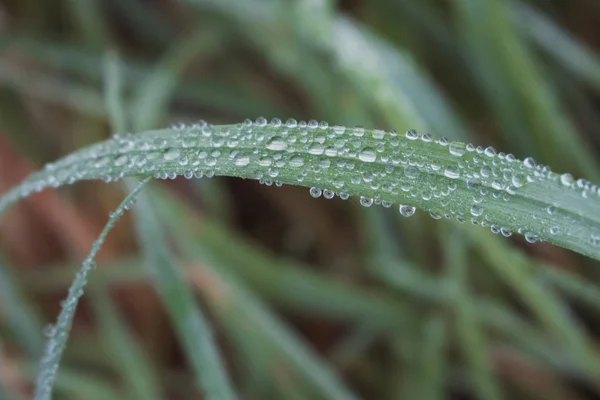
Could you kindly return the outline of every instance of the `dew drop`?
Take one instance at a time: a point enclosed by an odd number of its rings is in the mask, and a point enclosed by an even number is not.
[[[404,175],[410,179],[415,179],[417,178],[419,174],[419,170],[416,167],[412,166],[408,166],[404,168]]]
[[[471,206],[470,212],[473,216],[478,217],[482,215],[483,213],[483,207],[479,205],[476,204]]]
[[[250,162],[250,158],[247,154],[241,153],[240,153],[235,156],[234,161],[235,165],[240,167],[247,166]]]
[[[449,152],[454,156],[460,157],[464,155],[466,151],[466,145],[462,142],[454,141],[456,142],[452,142],[449,146]]]
[[[335,193],[331,190],[327,189],[323,191],[323,197],[327,199],[332,199],[335,195]]]
[[[168,148],[163,154],[163,159],[166,161],[173,161],[177,159],[181,156],[181,153],[179,149],[175,148]]]
[[[262,117],[258,117],[255,122],[255,124],[259,127],[263,127],[267,125],[267,121],[266,118]]]
[[[444,171],[444,175],[449,178],[454,179],[455,179],[459,178],[460,174],[458,168],[454,166],[448,166]]]
[[[574,178],[571,174],[567,173],[565,173],[560,176],[560,181],[562,185],[567,186],[571,186],[574,182]]]
[[[369,147],[366,147],[361,150],[359,154],[359,158],[361,161],[368,162],[370,163],[375,161],[376,159],[376,154],[375,150]]]
[[[484,150],[484,154],[489,157],[493,157],[496,156],[496,151],[492,146],[488,147]]]
[[[528,157],[524,159],[523,164],[526,168],[535,168],[537,164],[535,160],[531,157]]]
[[[322,190],[319,188],[315,187],[311,187],[309,191],[310,195],[314,198],[319,198],[322,194]]]
[[[419,135],[416,130],[410,129],[412,130],[407,130],[405,134],[405,137],[410,140],[414,140],[418,139]]]
[[[281,137],[279,136],[274,136],[274,137],[270,139],[266,147],[270,150],[278,151],[282,151],[286,149],[287,148],[287,144],[285,140]]]
[[[415,214],[416,209],[415,207],[406,205],[400,205],[399,207],[399,211],[402,216],[406,217],[410,217]]]
[[[289,161],[289,165],[292,167],[302,167],[304,164],[304,159],[302,156],[298,155],[295,155],[291,157]]]
[[[361,196],[360,200],[360,204],[364,207],[371,207],[373,204],[374,200],[371,198],[363,196]]]

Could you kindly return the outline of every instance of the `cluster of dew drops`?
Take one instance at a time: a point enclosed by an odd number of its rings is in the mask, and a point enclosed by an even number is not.
[[[351,193],[359,193],[366,183],[375,196],[360,198],[360,205],[367,207],[374,205],[392,206],[390,199],[401,197],[415,200],[413,204],[421,204],[436,219],[446,218],[490,228],[492,232],[510,236],[513,232],[508,228],[495,224],[486,204],[486,199],[492,197],[497,201],[508,201],[519,189],[532,182],[548,180],[577,192],[581,197],[600,196],[599,187],[581,179],[576,180],[570,174],[554,175],[547,166],[539,165],[531,157],[519,162],[512,154],[499,153],[493,148],[455,142],[410,130],[402,134],[395,131],[367,130],[362,127],[329,126],[326,122],[267,119],[260,117],[253,121],[248,119],[236,125],[213,125],[203,122],[175,125],[168,131],[115,135],[111,140],[76,153],[48,166],[39,177],[23,184],[19,195],[24,196],[47,187],[73,183],[78,180],[102,178],[109,183],[132,173],[162,179],[211,177],[217,175],[241,175],[259,180],[261,184],[283,186],[277,178],[284,169],[289,182],[290,173],[295,174],[296,183],[311,182],[310,195],[316,197],[349,199]],[[527,226],[517,229],[530,243],[557,234],[560,228],[549,223],[543,232],[535,232]],[[468,190],[469,198],[458,201],[449,201],[460,185]],[[415,212],[413,205],[399,205],[400,214],[410,218]],[[425,153],[420,146],[410,145],[419,141],[432,144]],[[600,246],[600,230],[589,241]],[[546,212],[551,216],[557,213],[557,207],[551,205]],[[520,226],[515,219],[509,225]]]

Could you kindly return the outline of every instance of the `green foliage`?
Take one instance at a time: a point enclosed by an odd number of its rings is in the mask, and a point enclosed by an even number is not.
[[[86,209],[106,213],[122,187],[84,183],[60,192],[70,201],[28,214],[35,222],[28,238],[26,208],[12,209],[22,231],[7,223],[0,262],[0,397],[19,399],[37,379],[36,398],[196,398],[200,393],[208,399],[501,398],[577,398],[600,389],[600,359],[594,345],[599,335],[600,202],[596,97],[600,83],[600,60],[585,30],[600,23],[595,2],[473,0],[372,1],[290,0],[155,0],[62,0],[57,8],[42,0],[7,1],[7,26],[37,27],[1,32],[4,54],[0,61],[0,127],[2,131],[0,185],[27,158],[45,167],[0,197],[0,215],[40,191],[86,181],[124,182],[131,193],[112,215],[81,267],[69,242],[98,220],[69,211]],[[43,319],[54,318],[50,305],[71,285],[55,325],[47,326],[48,343],[41,363]],[[114,258],[94,269],[96,256],[104,243]],[[43,213],[64,217],[65,227],[47,228]],[[132,228],[116,222],[128,207],[134,207]],[[63,263],[27,270],[20,264],[52,262]],[[146,303],[134,301],[139,292],[155,297]],[[224,177],[258,180],[262,186]]]

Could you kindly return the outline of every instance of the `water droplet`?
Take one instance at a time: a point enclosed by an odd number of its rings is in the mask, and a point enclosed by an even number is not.
[[[117,166],[121,166],[125,165],[128,161],[128,156],[126,155],[121,155],[116,158],[114,163],[116,167]]]
[[[527,232],[525,235],[525,238],[528,243],[536,243],[539,239],[539,238],[535,233],[531,232]]]
[[[565,186],[571,186],[574,182],[574,178],[571,174],[567,173],[565,173],[560,176],[560,178],[561,184]]]
[[[314,198],[317,198],[321,196],[322,194],[322,190],[319,188],[315,187],[311,187],[309,191],[310,195]]]
[[[493,157],[496,156],[496,151],[492,146],[488,147],[484,150],[484,154],[489,157]]]
[[[415,140],[419,138],[419,135],[417,131],[410,129],[412,130],[407,130],[405,134],[405,137],[410,140]]]
[[[298,124],[296,120],[294,119],[288,119],[286,122],[286,127],[291,128],[295,128]]]
[[[278,151],[282,151],[286,149],[287,148],[287,144],[285,140],[282,137],[278,136],[273,136],[269,141],[266,147],[270,150]]]
[[[332,199],[335,195],[335,193],[331,190],[327,189],[323,191],[323,197],[327,199]]]
[[[319,155],[323,154],[324,150],[324,149],[323,145],[317,142],[315,142],[309,147],[308,152],[311,154],[315,155]]]
[[[531,157],[528,157],[524,159],[523,164],[526,168],[535,168],[537,164],[535,160]]]
[[[250,162],[250,158],[247,154],[241,153],[239,153],[235,156],[234,161],[235,165],[240,167],[247,166]]]
[[[470,212],[473,216],[478,217],[482,215],[483,213],[483,207],[479,205],[476,204],[471,206]]]
[[[372,198],[361,196],[360,199],[360,204],[364,207],[371,207],[374,201]]]
[[[405,205],[400,205],[399,207],[399,211],[402,216],[407,217],[414,215],[416,208],[411,206]]]
[[[304,159],[302,156],[298,155],[295,155],[291,157],[289,161],[289,165],[292,167],[302,167],[304,164]]]
[[[553,215],[555,215],[557,210],[555,206],[549,206],[547,209],[548,214]]]
[[[376,153],[374,149],[367,147],[366,147],[361,150],[359,154],[359,158],[361,161],[368,162],[370,163],[375,161],[376,159]]]
[[[445,168],[444,174],[445,176],[452,179],[455,179],[459,178],[460,174],[458,168],[454,166],[449,166]]]
[[[460,157],[464,155],[466,151],[466,145],[462,142],[455,141],[455,142],[450,143],[449,147],[449,151],[452,155]]]
[[[165,161],[173,161],[177,159],[181,156],[181,153],[179,149],[175,148],[169,148],[163,153],[163,157]]]
[[[255,122],[255,124],[259,127],[263,127],[267,125],[267,121],[266,118],[262,117],[258,117]]]
[[[408,166],[404,168],[404,175],[410,179],[415,179],[417,178],[419,174],[419,170],[416,167],[412,166]]]

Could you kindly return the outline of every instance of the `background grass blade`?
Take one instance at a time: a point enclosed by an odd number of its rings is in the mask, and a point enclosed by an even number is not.
[[[236,399],[235,391],[227,375],[209,324],[195,301],[188,285],[177,266],[176,260],[167,247],[149,199],[141,197],[138,201],[136,212],[136,228],[141,240],[140,244],[145,255],[147,272],[152,278],[175,326],[178,334],[186,351],[189,361],[196,373],[196,384],[208,398],[221,399]]]
[[[162,398],[158,385],[159,381],[156,371],[152,370],[150,363],[132,332],[128,329],[124,320],[117,310],[113,301],[107,293],[107,287],[103,285],[93,285],[91,289],[92,304],[99,321],[101,335],[106,347],[110,352],[121,372],[123,379],[127,384],[131,398],[141,400],[146,399],[157,400]]]

